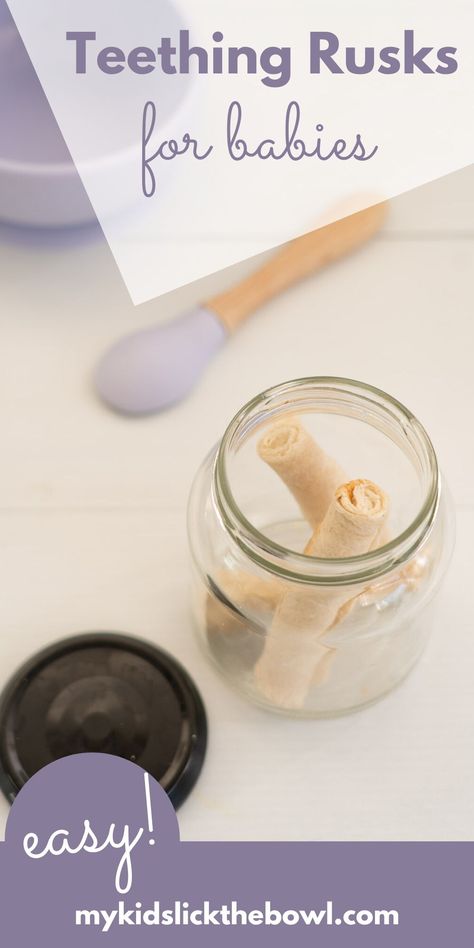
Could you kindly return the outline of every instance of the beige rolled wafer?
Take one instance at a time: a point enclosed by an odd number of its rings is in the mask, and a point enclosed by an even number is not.
[[[348,598],[347,589],[336,587],[297,587],[286,592],[277,606],[263,652],[255,667],[255,682],[262,695],[273,704],[290,709],[302,709],[318,666],[322,662],[327,673],[331,651],[319,640],[334,623],[338,613]],[[389,508],[388,498],[382,490],[370,481],[360,480],[350,482],[337,489],[322,523],[313,536],[306,550],[307,555],[332,559],[362,555],[367,553],[387,519]]]
[[[321,448],[297,417],[276,422],[259,441],[257,450],[261,459],[270,466],[286,485],[294,497],[307,521],[314,531],[322,523],[337,488],[347,480],[347,475],[338,463]],[[382,546],[390,541],[390,531],[386,523],[372,541],[372,550]]]
[[[345,558],[363,555],[369,551],[375,536],[379,534],[388,516],[389,506],[388,496],[379,487],[369,480],[357,479],[338,487],[323,521],[309,542],[305,550],[305,555],[331,559]]]
[[[321,523],[327,511],[336,488],[347,479],[340,465],[334,460],[319,446],[297,418],[275,422],[258,443],[258,452],[261,459],[272,468],[286,485],[296,500],[305,518],[314,530]]]

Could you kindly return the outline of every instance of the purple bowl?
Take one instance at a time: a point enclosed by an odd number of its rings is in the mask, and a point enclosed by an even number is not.
[[[34,69],[4,3],[0,0],[0,125],[2,132],[0,147],[0,219],[13,224],[43,227],[61,227],[85,224],[95,219],[94,212]]]
[[[41,228],[60,228],[86,225],[96,220],[95,214],[50,106],[4,0],[0,0],[0,172],[0,221],[8,224]],[[135,191],[126,184],[133,181],[132,170],[137,162],[138,144],[123,142],[110,145],[110,151],[91,158],[87,166],[88,176],[95,190],[104,195],[112,171],[125,186],[116,188],[110,198],[111,206],[104,212],[114,214],[129,208],[136,199]],[[173,30],[181,25],[179,17],[172,4],[163,0],[159,16]],[[170,101],[170,112],[174,113],[180,106],[188,84],[174,85],[177,101]]]

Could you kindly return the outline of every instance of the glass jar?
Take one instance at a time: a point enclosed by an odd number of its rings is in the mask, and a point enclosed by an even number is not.
[[[221,441],[206,458],[194,482],[189,505],[189,533],[193,566],[193,610],[199,635],[207,654],[223,677],[248,699],[270,710],[303,717],[324,717],[350,712],[374,702],[402,681],[421,655],[430,633],[429,607],[448,564],[454,541],[454,516],[449,496],[440,476],[436,455],[427,433],[411,412],[384,392],[358,382],[335,378],[311,378],[284,383],[257,396],[234,417]],[[270,425],[297,419],[328,455],[336,459],[350,479],[367,478],[381,486],[390,499],[390,519],[383,546],[352,558],[322,559],[303,553],[313,531],[287,487],[259,457],[257,444]],[[290,682],[297,668],[306,672],[305,690],[290,702],[284,690],[262,688],[258,670],[267,658],[282,602],[296,604],[295,622],[288,621],[283,648],[273,654],[275,681]],[[338,604],[337,618],[326,628],[312,626],[312,604],[322,600]]]

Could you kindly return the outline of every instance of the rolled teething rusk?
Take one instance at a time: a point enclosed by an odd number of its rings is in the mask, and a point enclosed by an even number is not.
[[[337,487],[348,479],[346,474],[339,464],[322,449],[297,418],[276,422],[259,441],[258,452],[261,459],[270,466],[286,485],[296,500],[305,518],[314,531],[320,525],[328,509]],[[372,550],[382,546],[390,541],[391,537],[388,523],[384,525],[373,540]]]
[[[333,624],[340,609],[348,599],[347,589],[335,587],[296,587],[287,591],[277,606],[263,652],[255,667],[255,681],[261,694],[272,703],[288,709],[301,709],[314,679],[315,671],[323,660],[327,671],[330,650],[319,640]],[[323,521],[311,540],[305,552],[311,556],[333,559],[363,555],[368,552],[387,519],[389,508],[388,498],[378,486],[367,480],[356,480],[339,487],[333,497]]]
[[[331,559],[351,557],[363,555],[369,551],[376,536],[385,524],[389,510],[388,496],[379,487],[369,480],[356,479],[337,488],[326,515],[320,527],[316,530],[305,551],[306,555]]]
[[[287,486],[297,502],[305,518],[314,530],[321,523],[328,509],[335,490],[347,477],[337,462],[328,456],[319,446],[297,418],[288,420],[276,422],[259,441],[258,452],[261,459],[270,466]]]

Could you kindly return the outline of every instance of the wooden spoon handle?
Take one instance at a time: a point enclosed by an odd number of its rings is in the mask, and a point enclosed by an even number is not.
[[[288,243],[257,271],[238,285],[208,301],[205,306],[216,314],[228,331],[234,332],[242,322],[264,304],[296,283],[358,247],[375,234],[386,217],[387,203],[381,203],[367,208],[357,213],[311,232]]]

